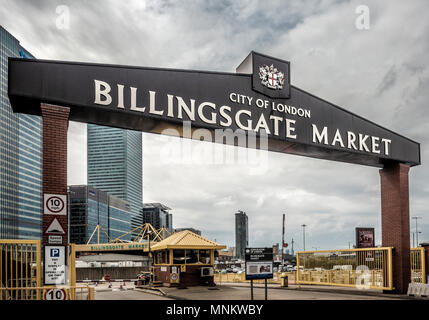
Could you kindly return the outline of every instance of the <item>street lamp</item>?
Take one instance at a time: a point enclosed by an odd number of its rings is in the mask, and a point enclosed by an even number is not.
[[[420,217],[414,216],[416,217],[412,217],[412,219],[415,219],[416,229],[415,233],[416,235],[416,247],[420,246],[419,245],[418,238],[419,231],[418,230],[418,219],[422,219],[422,217]]]
[[[300,225],[303,227],[303,251],[305,251],[305,227],[308,226],[304,224]]]
[[[412,232],[413,236],[413,249],[415,246],[415,238],[416,232]],[[418,234],[421,234],[423,232],[419,231]]]

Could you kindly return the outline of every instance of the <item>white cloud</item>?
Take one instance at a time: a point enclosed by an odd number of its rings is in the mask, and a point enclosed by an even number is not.
[[[291,61],[292,84],[422,143],[423,166],[410,169],[410,215],[422,216],[422,238],[429,241],[428,187],[426,182],[429,178],[425,163],[429,151],[425,147],[428,141],[429,120],[426,103],[429,99],[427,62],[429,23],[426,14],[429,4],[425,1],[370,1],[371,30],[356,30],[355,25],[355,9],[361,1],[276,1],[264,2],[242,1],[192,1],[186,2],[158,1],[95,1],[19,1],[0,0],[0,22],[39,58],[87,61],[135,65],[232,71],[250,51],[254,50]],[[267,163],[268,172],[253,175],[250,164],[233,164],[221,165],[203,162],[201,156],[186,164],[174,151],[166,163],[165,138],[144,133],[144,201],[161,202],[173,208],[175,226],[199,227],[210,238],[230,245],[234,245],[234,214],[238,208],[249,213],[250,245],[267,245],[281,241],[281,215],[286,212],[287,241],[294,237],[297,250],[302,244],[302,223],[307,224],[307,247],[331,248],[348,247],[348,241],[354,242],[354,226],[374,226],[380,244],[380,206],[378,169],[274,153],[268,154]],[[69,183],[86,183],[86,126],[71,122],[69,133]],[[66,31],[55,28],[55,6],[64,3],[70,6],[71,28]],[[191,145],[210,154],[219,150],[208,143],[192,141]],[[176,151],[183,147],[184,142],[173,138],[169,143]]]

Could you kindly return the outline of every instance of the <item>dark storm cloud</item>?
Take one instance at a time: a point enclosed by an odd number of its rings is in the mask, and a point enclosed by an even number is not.
[[[429,22],[426,16],[429,4],[425,1],[370,2],[370,29],[361,31],[355,28],[356,8],[362,1],[75,1],[42,1],[0,0],[0,23],[20,40],[23,45],[39,58],[164,67],[233,71],[251,49],[291,61],[292,83],[302,88],[421,143],[423,165],[410,170],[410,216],[421,216],[422,239],[429,241],[428,187],[429,175],[425,162],[429,157],[429,113],[426,108],[429,97],[429,71],[427,64]],[[292,236],[296,242],[295,249],[302,249],[302,223],[307,224],[307,248],[344,248],[354,241],[354,227],[359,226],[375,226],[376,242],[380,243],[379,169],[274,153],[269,153],[259,174],[250,163],[213,164],[198,156],[189,164],[176,152],[166,158],[167,148],[181,148],[185,142],[177,139],[144,134],[144,201],[162,202],[173,209],[175,227],[191,226],[201,229],[207,237],[229,245],[234,245],[234,214],[238,208],[249,214],[250,245],[262,246],[281,241],[281,215],[286,212],[286,237],[289,244]],[[86,183],[86,151],[86,125],[72,123],[69,132],[69,180],[71,184]],[[70,9],[70,28],[62,31],[56,27],[56,6],[65,4]],[[214,154],[220,150],[207,143],[192,142],[193,147]]]

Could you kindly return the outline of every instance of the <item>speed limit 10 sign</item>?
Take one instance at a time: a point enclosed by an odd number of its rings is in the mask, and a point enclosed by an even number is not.
[[[45,291],[44,295],[44,299],[47,300],[66,300],[67,298],[66,290],[58,288],[52,288],[54,289],[49,289]]]
[[[65,195],[51,194],[44,194],[44,214],[51,215],[67,215],[67,196]]]

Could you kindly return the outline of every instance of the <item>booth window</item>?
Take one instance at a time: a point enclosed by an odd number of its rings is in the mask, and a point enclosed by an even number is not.
[[[163,251],[158,252],[156,257],[157,257],[156,263],[159,264],[169,264],[169,255],[167,250],[163,250]]]
[[[185,264],[185,250],[175,250],[177,249],[173,250],[173,264]]]
[[[199,250],[199,263],[204,264],[210,264],[210,250]]]
[[[198,263],[198,250],[186,250],[186,264],[194,264]]]

